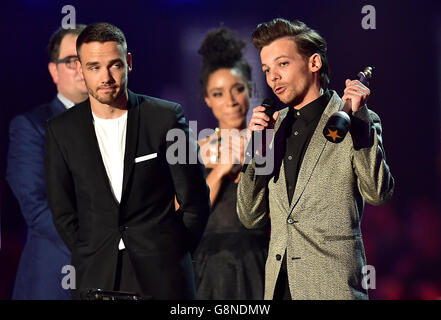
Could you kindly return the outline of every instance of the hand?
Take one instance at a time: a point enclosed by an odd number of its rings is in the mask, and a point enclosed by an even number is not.
[[[277,110],[273,115],[273,119],[271,120],[264,112],[266,107],[260,106],[257,107],[253,109],[253,114],[250,121],[248,128],[249,131],[260,131],[269,126],[270,128],[274,126],[274,124],[278,117],[279,113]]]
[[[278,111],[274,112],[272,119],[264,113],[266,108],[262,106],[259,106],[253,109],[253,114],[251,118],[250,123],[248,128],[248,132],[261,131],[266,128],[272,129],[279,115]],[[265,156],[265,154],[271,139],[263,139],[266,137],[262,137],[264,142],[261,146],[257,145],[257,150],[255,151],[257,155]],[[256,146],[253,147],[256,148]],[[262,142],[257,142],[260,143]]]
[[[352,80],[347,79],[345,83],[346,85],[342,99],[345,104],[347,100],[351,100],[351,106],[352,112],[356,112],[361,107],[366,104],[368,98],[370,94],[370,90],[358,80]]]
[[[215,167],[216,173],[222,178],[226,176],[235,177],[240,169],[243,162],[244,146],[244,141],[243,137],[226,137],[225,141],[223,141],[220,147],[218,158],[218,163]]]

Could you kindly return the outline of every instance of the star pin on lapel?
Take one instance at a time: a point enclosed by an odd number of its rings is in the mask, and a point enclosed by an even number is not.
[[[342,137],[338,135],[338,130],[336,129],[337,130],[332,130],[328,128],[328,133],[329,134],[325,135],[332,138],[334,142],[339,138],[341,139]]]

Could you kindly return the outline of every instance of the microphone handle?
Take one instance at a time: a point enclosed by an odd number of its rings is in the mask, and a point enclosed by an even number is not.
[[[257,140],[262,142],[262,145],[264,145],[266,141],[264,140],[266,136],[265,132],[267,128],[263,128],[265,129],[252,131],[250,140],[245,151],[245,158],[244,163],[242,167],[242,172],[245,172],[248,165],[254,157],[257,150],[255,147],[256,136],[259,136]],[[270,118],[270,122],[275,112],[275,108],[271,105],[266,103],[262,103],[263,104],[261,105],[265,107],[265,109],[264,113]]]
[[[369,86],[369,80],[366,74],[365,72],[359,72],[357,76],[359,81],[364,85],[367,86]],[[352,113],[352,106],[351,99],[348,99],[344,104],[344,105],[341,111],[343,111],[349,115],[353,114]]]

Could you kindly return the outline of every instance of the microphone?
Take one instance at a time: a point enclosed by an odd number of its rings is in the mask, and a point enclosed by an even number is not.
[[[134,292],[114,291],[109,290],[105,290],[97,288],[92,288],[88,289],[84,289],[80,291],[80,299],[83,300],[137,300],[141,300],[152,299],[151,295],[146,297],[148,298],[143,297],[139,294]]]
[[[329,119],[325,127],[324,126],[323,134],[327,140],[333,143],[339,143],[344,140],[345,137],[351,126],[351,120],[349,115],[351,114],[351,102],[347,100],[344,105],[343,109],[334,113]],[[369,84],[369,80],[372,76],[373,67],[367,66],[363,72],[359,72],[357,76],[359,81],[366,86],[370,85]]]
[[[266,145],[266,127],[262,130],[256,130],[252,132],[251,138],[245,152],[245,159],[244,164],[242,168],[242,172],[245,172],[247,166],[255,156],[257,152],[260,148],[256,148],[256,140],[262,142],[261,147]],[[271,122],[272,117],[276,110],[274,106],[274,100],[270,98],[265,98],[261,104],[265,109],[264,113],[269,117]]]

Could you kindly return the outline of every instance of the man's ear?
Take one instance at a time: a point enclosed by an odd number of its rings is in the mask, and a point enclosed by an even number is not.
[[[321,57],[318,53],[314,53],[309,59],[309,67],[311,72],[316,72],[320,70],[322,66],[322,62]]]
[[[57,84],[58,82],[58,72],[56,63],[53,62],[49,62],[48,65],[48,69],[54,83]]]
[[[128,72],[131,72],[132,70],[132,56],[130,52],[127,53],[127,58]]]

